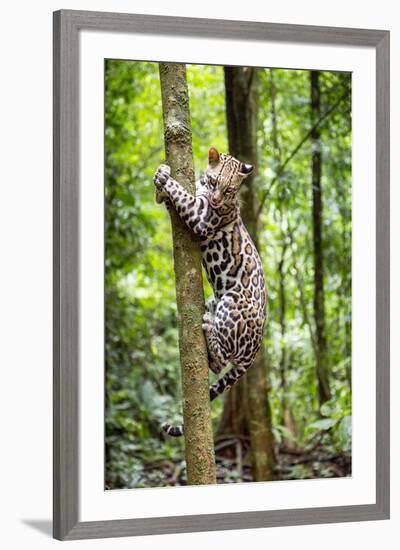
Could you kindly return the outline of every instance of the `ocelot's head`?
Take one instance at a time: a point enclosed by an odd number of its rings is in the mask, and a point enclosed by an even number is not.
[[[206,178],[208,186],[208,198],[213,208],[219,208],[225,205],[227,206],[235,204],[238,191],[243,180],[252,173],[254,167],[250,164],[245,164],[228,154],[219,154],[216,148],[212,147],[209,151],[208,158],[209,164],[206,173]]]

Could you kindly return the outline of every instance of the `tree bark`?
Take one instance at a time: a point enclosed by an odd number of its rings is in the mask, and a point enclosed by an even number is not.
[[[190,233],[173,207],[169,208],[172,230],[178,318],[180,358],[182,377],[183,411],[185,431],[185,450],[188,485],[216,484],[214,447],[210,411],[207,349],[202,329],[202,317],[204,313],[204,298],[201,267],[201,253],[198,238]],[[159,68],[163,111],[165,147],[167,164],[171,167],[171,174],[185,189],[194,194],[194,177],[189,100],[185,65],[160,63]]]
[[[262,347],[253,366],[249,370],[242,382],[243,391],[236,387],[236,394],[241,391],[240,409],[245,411],[245,424],[244,428],[250,435],[253,477],[255,481],[264,480],[270,480],[274,478],[274,459],[271,414],[268,397],[268,388],[266,372],[266,358]],[[257,167],[257,139],[258,83],[257,70],[252,68],[232,67],[224,67],[229,148],[230,154]],[[254,171],[252,175],[248,177],[242,187],[241,196],[243,203],[241,210],[242,219],[255,245],[259,250],[258,229],[258,210]],[[233,393],[228,399],[228,403],[237,398]]]
[[[312,177],[312,206],[313,228],[314,272],[314,313],[316,332],[316,364],[318,384],[319,400],[320,406],[331,398],[327,359],[327,350],[325,328],[325,306],[324,289],[323,240],[322,232],[323,220],[323,202],[321,182],[321,172],[322,168],[320,127],[314,124],[321,117],[319,71],[310,71],[311,119],[312,129],[311,133],[312,153],[311,165]]]

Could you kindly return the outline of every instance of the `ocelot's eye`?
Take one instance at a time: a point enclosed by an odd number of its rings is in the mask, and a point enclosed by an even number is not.
[[[216,179],[212,177],[208,177],[208,183],[212,186],[214,187],[216,184]]]

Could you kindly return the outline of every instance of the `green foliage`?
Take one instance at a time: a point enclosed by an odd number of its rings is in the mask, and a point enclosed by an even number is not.
[[[321,113],[325,112],[337,103],[337,107],[320,126],[322,159],[324,279],[327,348],[330,368],[330,381],[334,405],[342,407],[342,413],[326,414],[327,409],[318,411],[317,385],[315,369],[315,356],[311,336],[315,331],[313,316],[313,267],[311,193],[311,140],[306,140],[281,173],[280,167],[302,141],[310,128],[310,87],[308,71],[274,69],[262,71],[261,104],[266,107],[260,110],[259,148],[264,152],[260,157],[259,185],[261,197],[274,179],[262,212],[262,257],[266,274],[269,300],[269,321],[267,325],[267,346],[270,351],[270,380],[272,387],[270,394],[276,427],[283,431],[282,402],[293,412],[299,434],[297,443],[304,445],[312,431],[331,429],[338,450],[351,451],[351,431],[348,418],[351,411],[351,125],[351,76],[346,73],[323,72],[320,76],[321,90]],[[282,337],[280,313],[280,281],[276,271],[282,256],[283,247],[286,247],[283,268],[286,308],[285,316],[286,334]],[[284,348],[288,362],[285,368],[286,388],[281,387],[281,359]],[[277,137],[274,144],[274,134],[271,96],[275,94],[275,114]]]
[[[345,73],[321,72],[321,111],[325,112],[342,97],[337,107],[321,125],[322,177],[324,208],[323,240],[326,325],[332,399],[319,410],[312,334],[315,330],[312,317],[313,281],[310,163],[311,150],[310,139],[306,140],[282,171],[280,166],[292,153],[310,129],[310,93],[308,71],[262,69],[260,73],[259,128],[258,136],[259,158],[257,185],[260,200],[268,192],[260,217],[260,250],[267,282],[269,315],[265,339],[268,356],[268,372],[275,439],[280,446],[287,442],[306,447],[320,436],[326,449],[342,453],[351,453],[351,101],[350,97],[351,77]],[[182,440],[163,437],[159,425],[166,420],[180,420],[181,406],[179,356],[170,222],[164,207],[155,203],[152,179],[156,168],[164,159],[162,111],[157,63],[107,60],[105,77],[105,149],[106,153],[105,212],[106,422],[106,486],[110,488],[159,486],[185,482]],[[197,177],[206,169],[208,147],[213,146],[227,152],[227,139],[223,67],[189,65],[187,69],[193,136],[193,151]],[[284,336],[280,316],[281,299],[278,268],[283,253],[283,272],[286,307]],[[298,464],[290,468],[289,478],[296,479],[309,476],[309,470]],[[223,400],[215,400],[211,408],[215,428],[221,417]],[[290,409],[296,425],[296,434],[284,423],[284,407]],[[284,366],[286,385],[282,386],[282,351],[288,357]],[[226,473],[226,481],[236,481],[237,472]],[[330,470],[321,468],[317,475],[333,475]],[[271,97],[275,96],[275,124]]]

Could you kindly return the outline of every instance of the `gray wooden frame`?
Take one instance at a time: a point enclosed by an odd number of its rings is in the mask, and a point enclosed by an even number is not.
[[[62,10],[54,13],[54,491],[54,537],[61,540],[249,528],[384,519],[389,518],[389,41],[389,31],[305,26],[250,22]],[[78,522],[78,417],[78,355],[79,287],[78,283],[79,261],[79,72],[79,34],[81,30],[105,31],[216,38],[289,41],[298,43],[367,46],[376,49],[376,344],[376,504],[266,511],[86,522]]]

